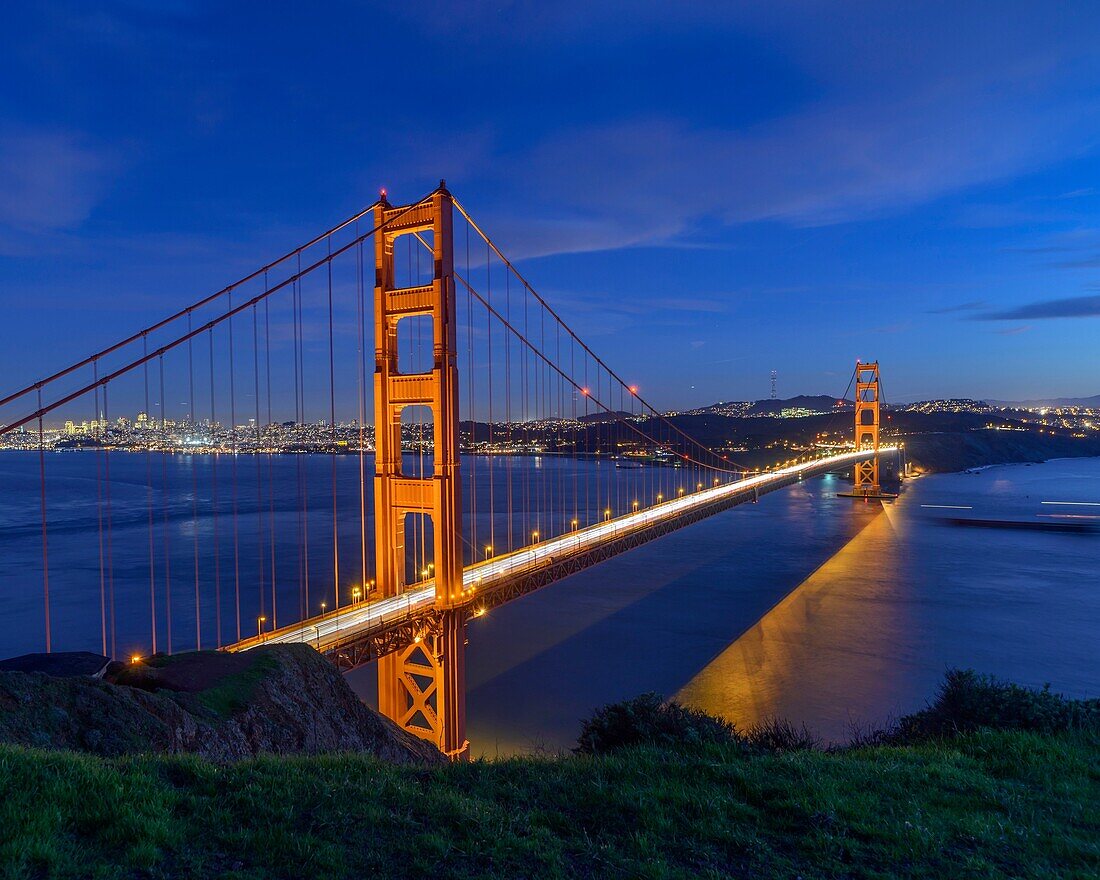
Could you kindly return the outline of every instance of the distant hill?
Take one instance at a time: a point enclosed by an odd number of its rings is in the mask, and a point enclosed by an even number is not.
[[[829,412],[853,405],[847,400],[841,401],[837,398],[824,395],[801,395],[786,399],[766,399],[755,401],[747,412],[752,415],[778,413],[788,409],[804,409],[816,412]],[[837,407],[839,401],[843,406]]]
[[[1058,408],[1071,407],[1100,408],[1100,395],[1095,395],[1090,397],[1064,398],[1056,398],[1041,400],[1011,401],[991,400],[985,401],[995,406],[1025,408],[1040,408],[1045,407]]]
[[[757,416],[779,414],[784,410],[795,409],[803,409],[818,413],[825,413],[852,406],[852,401],[843,399],[841,408],[837,406],[838,398],[824,395],[800,395],[791,398],[781,399],[764,399],[753,401],[731,401],[721,402],[690,410],[690,414],[707,414]]]

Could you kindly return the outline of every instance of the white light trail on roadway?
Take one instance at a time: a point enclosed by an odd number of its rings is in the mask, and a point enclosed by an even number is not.
[[[806,470],[848,463],[868,455],[868,451],[854,451],[789,466],[677,497],[620,517],[602,522],[466,567],[463,573],[463,587],[474,591],[470,601],[476,601],[476,594],[520,574],[525,574],[553,561],[555,557],[566,557],[597,546],[607,541],[674,518],[695,508],[708,505],[800,474]],[[423,581],[423,585],[397,596],[344,606],[332,612],[227,646],[227,650],[242,650],[262,644],[308,643],[324,649],[329,643],[353,636],[360,630],[370,630],[385,624],[403,620],[411,614],[429,608],[435,600],[435,581]],[[880,454],[895,451],[897,447],[880,447]]]

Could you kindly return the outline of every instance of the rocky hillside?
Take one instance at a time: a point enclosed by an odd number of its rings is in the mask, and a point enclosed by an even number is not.
[[[54,749],[84,751],[104,756],[140,753],[194,753],[214,761],[229,761],[261,754],[367,753],[394,763],[439,763],[445,759],[433,746],[404,732],[361,701],[329,662],[307,645],[264,646],[239,654],[196,652],[167,656],[159,655],[109,673],[105,680],[86,677],[58,678],[39,673],[0,672],[0,742]]]
[[[930,433],[899,437],[905,444],[907,457],[914,465],[927,472],[952,472],[980,466],[1021,462],[1041,462],[1054,458],[1100,455],[1100,439],[1086,439],[1026,432],[988,430],[950,433]]]

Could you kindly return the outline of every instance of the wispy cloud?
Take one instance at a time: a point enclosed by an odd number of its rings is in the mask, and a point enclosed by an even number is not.
[[[987,302],[980,300],[976,300],[936,309],[928,310],[927,314],[946,314],[967,311],[974,311],[987,307]]]
[[[104,193],[118,162],[110,150],[94,145],[74,132],[24,130],[0,132],[0,226],[22,232],[35,232],[74,228],[85,220]]]
[[[1005,320],[1012,321],[1038,319],[1069,318],[1084,318],[1100,316],[1100,295],[1087,295],[1036,302],[1006,310],[986,313],[974,316],[978,320]]]
[[[566,212],[570,219],[558,229],[532,226],[538,254],[633,247],[687,238],[702,227],[767,221],[807,228],[894,215],[955,193],[1005,181],[1095,149],[1100,121],[1100,99],[1076,85],[1098,67],[1087,38],[1060,14],[1048,20],[1030,13],[1011,24],[968,13],[951,16],[949,39],[940,13],[914,14],[886,3],[864,11],[880,25],[874,47],[840,33],[827,44],[810,36],[826,14],[814,5],[779,5],[772,15],[743,14],[720,17],[713,26],[752,34],[762,27],[771,38],[803,49],[803,71],[819,89],[813,99],[745,126],[677,115],[672,108],[599,123],[560,125],[532,137],[521,149],[489,149],[477,177],[523,181],[523,203]],[[1036,212],[997,207],[970,218],[974,225],[1021,225],[1033,222]],[[1052,55],[1036,37],[1045,31],[1057,38],[1060,52]],[[535,220],[516,216],[513,230]],[[583,218],[584,230],[577,235],[574,218]]]
[[[1093,268],[1100,267],[1100,255],[1085,258],[1054,263],[1057,268],[1070,269]]]

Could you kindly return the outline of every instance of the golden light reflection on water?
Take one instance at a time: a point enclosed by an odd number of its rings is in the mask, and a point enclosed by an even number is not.
[[[815,718],[815,731],[830,741],[847,740],[851,723],[884,720],[864,717],[860,708],[890,704],[890,669],[896,667],[892,648],[905,625],[903,604],[890,600],[894,586],[891,573],[899,563],[902,545],[893,509],[889,505],[876,509],[856,536],[712,661],[678,692],[675,699],[724,717],[743,728],[777,716],[798,722],[803,718]]]

